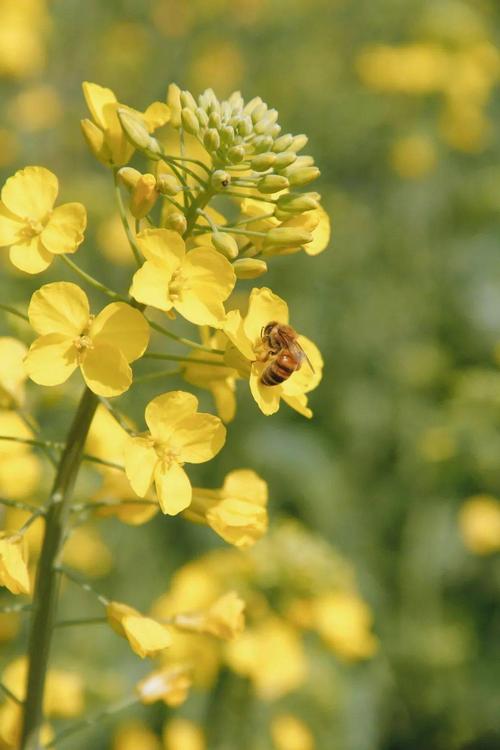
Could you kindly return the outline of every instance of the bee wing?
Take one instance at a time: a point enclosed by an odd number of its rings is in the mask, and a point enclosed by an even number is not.
[[[315,373],[314,368],[309,358],[304,350],[300,344],[296,339],[290,347],[289,347],[296,357],[299,362],[300,362],[299,367],[300,367],[303,361],[307,361],[308,364],[313,374]]]

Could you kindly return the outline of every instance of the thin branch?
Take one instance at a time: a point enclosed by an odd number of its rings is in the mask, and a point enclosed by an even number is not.
[[[105,606],[109,605],[109,600],[103,595],[98,592],[87,582],[83,580],[77,575],[66,567],[58,564],[55,568],[56,570],[85,591],[95,597]]]
[[[209,353],[220,354],[224,354],[224,350],[213,349],[181,336],[175,334],[153,321],[147,318],[150,326],[157,331],[170,338],[191,348]]]
[[[27,322],[29,322],[29,319],[27,315],[10,306],[6,305],[2,303],[1,305],[0,303],[0,309],[1,309],[22,319]]]
[[[87,283],[116,301],[122,301],[127,302],[127,300],[111,289],[99,281],[82,269],[65,254],[57,256],[62,260],[78,275]]]
[[[182,373],[182,368],[174,368],[176,369],[165,370],[161,370],[143,375],[142,376],[134,377],[134,384],[148,382],[152,380],[175,375]]]
[[[132,233],[127,217],[119,183],[117,170],[115,169],[113,172],[115,188],[115,193],[117,201],[120,217],[128,240],[136,262],[139,268],[142,264],[142,258],[141,253],[137,245],[136,240]]]
[[[0,505],[3,505],[17,509],[29,512],[34,513],[40,510],[38,507],[19,500],[15,500],[4,498],[0,498]],[[42,511],[45,513],[45,510]]]
[[[56,621],[54,625],[55,628],[60,628],[76,626],[84,625],[103,624],[108,623],[108,618],[100,616],[102,617],[79,618]]]
[[[121,700],[111,705],[102,711],[91,715],[78,722],[72,724],[60,732],[50,741],[44,746],[47,748],[52,748],[59,744],[61,741],[83,729],[90,727],[98,723],[102,720],[126,709],[140,702],[139,696],[133,695]]]
[[[100,402],[124,430],[130,435],[135,435],[136,433],[130,426],[120,412],[104,397],[99,396],[98,398]]]
[[[19,613],[25,611],[29,611],[32,609],[32,605],[29,603],[22,604],[20,603],[16,603],[10,605],[0,606],[0,612],[4,614],[12,614]]]
[[[4,683],[0,682],[0,691],[4,692],[6,696],[17,704],[21,706],[25,703],[15,695]]]
[[[205,359],[189,359],[173,355],[151,352],[143,354],[143,358],[156,359],[162,360],[173,361],[188,364],[204,364],[214,366],[224,366],[224,361],[221,359],[220,361],[216,361]]]

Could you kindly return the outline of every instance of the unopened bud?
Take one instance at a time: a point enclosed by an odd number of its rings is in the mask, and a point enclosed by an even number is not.
[[[211,183],[216,191],[223,190],[229,186],[231,182],[231,175],[224,170],[216,170],[212,175],[211,179]]]
[[[242,145],[232,146],[228,151],[228,157],[231,163],[240,163],[244,159],[246,154],[245,149]]]
[[[265,247],[282,246],[282,247],[291,246],[300,246],[313,240],[311,233],[308,231],[298,227],[276,227],[268,231],[264,243]]]
[[[276,156],[275,165],[276,169],[281,169],[285,168],[289,166],[295,162],[297,158],[297,156],[294,152],[290,151],[287,151],[280,153]]]
[[[244,137],[245,137],[251,134],[253,129],[253,125],[250,117],[246,116],[241,117],[237,127],[238,133]]]
[[[163,173],[157,176],[156,184],[158,192],[163,195],[171,196],[175,196],[180,192],[182,188],[176,179],[171,175]]]
[[[247,115],[251,115],[252,113],[256,108],[258,106],[262,104],[262,100],[261,97],[256,97],[252,98],[245,106],[243,110],[243,112]]]
[[[254,157],[251,161],[251,168],[258,172],[263,172],[267,170],[273,166],[276,161],[276,155],[271,152],[265,152]]]
[[[239,249],[236,240],[229,233],[223,232],[214,232],[211,237],[214,247],[226,257],[231,260],[235,259],[239,253]]]
[[[229,125],[225,125],[221,130],[221,139],[224,144],[229,145],[234,142],[235,134],[234,128]]]
[[[262,101],[251,111],[251,118],[254,124],[258,122],[263,118],[267,111],[267,105]]]
[[[105,140],[105,137],[103,131],[95,125],[95,123],[88,119],[81,120],[81,127],[84,138],[93,155],[104,164],[109,166],[112,162],[112,154]]]
[[[269,151],[273,144],[273,140],[271,137],[266,135],[267,136],[258,136],[252,140],[252,144],[254,148],[256,153],[260,153]]]
[[[192,95],[188,90],[183,90],[180,94],[180,102],[183,108],[187,108],[194,111],[197,107],[196,101]]]
[[[315,209],[319,207],[318,193],[288,193],[278,197],[277,205],[281,210],[293,213],[299,213]]]
[[[267,132],[273,139],[273,140],[278,137],[281,131],[281,127],[278,123],[274,123],[267,131]]]
[[[205,132],[203,139],[206,149],[211,152],[216,151],[220,146],[220,137],[218,132],[215,128],[211,128]]]
[[[152,159],[158,160],[161,156],[161,147],[158,141],[154,137],[150,136],[145,124],[140,117],[123,108],[118,108],[117,114],[123,130],[130,143]]]
[[[132,191],[130,202],[130,211],[135,218],[140,219],[146,216],[152,209],[158,197],[158,192],[156,189],[156,178],[151,174],[145,174],[140,177]]]
[[[187,226],[187,222],[185,217],[183,213],[179,211],[173,211],[165,217],[164,224],[165,228],[170,229],[182,235],[186,230]]]
[[[133,168],[129,167],[123,167],[118,171],[117,175],[120,181],[130,190],[134,189],[137,183],[142,176],[141,172]]]
[[[181,106],[180,99],[181,89],[174,83],[169,85],[167,92],[167,103],[170,108],[171,113],[170,124],[175,128],[179,128],[181,124]]]
[[[218,130],[221,126],[221,119],[220,114],[218,111],[214,111],[210,113],[209,118],[209,126]]]
[[[199,106],[196,110],[196,116],[201,126],[204,128],[208,126],[208,116],[205,110],[200,107]]]
[[[297,167],[293,166],[287,172],[287,177],[291,186],[303,186],[313,181],[318,178],[320,174],[320,170],[316,166],[304,167]]]
[[[196,116],[195,112],[191,109],[184,107],[181,112],[181,119],[183,128],[190,134],[195,135],[198,133],[200,126],[198,119]]]
[[[304,134],[299,134],[301,135],[294,136],[291,143],[286,149],[291,150],[297,152],[304,148],[308,141],[308,137]]]
[[[268,271],[266,262],[262,260],[253,258],[243,258],[234,261],[232,265],[235,273],[238,279],[253,279],[261,276]]]
[[[296,167],[305,167],[314,166],[314,158],[310,155],[299,155],[296,160],[293,166]]]
[[[293,136],[290,134],[284,134],[275,140],[273,147],[273,151],[279,153],[283,151],[288,150],[293,141]]]
[[[281,175],[269,174],[263,177],[257,184],[258,190],[263,193],[268,194],[278,192],[289,187],[289,182],[287,178]]]

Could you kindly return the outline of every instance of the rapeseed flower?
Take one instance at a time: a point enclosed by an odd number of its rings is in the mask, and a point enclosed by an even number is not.
[[[218,415],[226,423],[231,422],[234,418],[236,410],[235,383],[238,374],[236,370],[225,365],[215,366],[220,360],[219,355],[203,352],[202,356],[197,352],[192,352],[187,363],[183,369],[182,376],[187,383],[210,391],[214,399]],[[202,342],[215,349],[223,350],[227,343],[227,338],[221,331],[217,331],[215,335]],[[215,365],[205,364],[197,359],[213,360]]]
[[[162,699],[166,705],[173,707],[180,705],[186,700],[189,689],[192,683],[189,669],[183,665],[172,665],[153,672],[148,675],[136,685],[136,691],[142,703],[148,705]]]
[[[260,380],[269,363],[262,360],[265,353],[262,337],[262,330],[269,323],[274,321],[288,326],[289,315],[287,303],[267,288],[252,289],[250,296],[248,311],[244,318],[237,309],[228,313],[224,325],[224,331],[233,345],[226,351],[225,360],[228,365],[237,369],[241,376],[249,378],[251,393],[262,412],[267,415],[275,413],[279,408],[281,398],[298,412],[307,417],[312,417],[312,411],[308,408],[306,394],[317,386],[321,379],[323,363],[321,355],[315,344],[304,336],[298,336],[298,342],[310,361],[305,363],[281,384],[270,386],[264,385]]]
[[[52,263],[54,255],[74,253],[83,240],[87,220],[85,207],[80,203],[67,203],[54,208],[59,189],[58,178],[46,168],[37,166],[29,166],[17,172],[7,180],[1,191],[0,212],[0,246],[10,246],[9,256],[12,263],[21,270],[31,274],[37,274],[44,270]]]
[[[150,432],[146,435],[130,438],[125,449],[125,469],[133,490],[141,497],[145,496],[154,482],[161,509],[166,514],[175,515],[191,505],[192,488],[188,477],[183,467],[184,463],[202,463],[211,459],[219,452],[225,442],[226,430],[219,418],[209,414],[197,412],[198,401],[194,395],[181,391],[173,391],[158,396],[147,405],[145,412],[145,419]]]
[[[231,293],[235,284],[235,274],[229,261],[212,248],[198,247],[187,253],[184,241],[177,232],[165,229],[148,229],[137,235],[137,243],[146,261],[134,275],[130,293],[137,301],[167,312],[174,310],[194,324],[221,327],[225,314],[223,303]]]
[[[95,317],[90,314],[89,303],[86,295],[77,285],[67,282],[56,282],[43,286],[33,294],[28,311],[31,325],[40,336],[30,347],[26,360],[26,366],[29,377],[38,384],[50,386],[64,383],[79,366],[85,382],[94,393],[101,396],[116,396],[126,391],[132,383],[132,372],[129,363],[139,358],[146,349],[149,339],[149,326],[143,315],[128,304],[121,302],[110,303]]]
[[[155,620],[145,616],[135,609],[125,604],[117,602],[110,602],[107,606],[107,616],[109,624],[117,634],[127,639],[133,651],[142,658],[155,656],[171,645],[171,637],[166,627]]]
[[[244,630],[244,613],[245,603],[233,590],[218,598],[207,610],[178,614],[173,617],[172,622],[177,628],[191,632],[208,634],[226,640],[232,640]]]
[[[22,535],[16,533],[0,532],[0,585],[6,587],[14,594],[29,594],[31,589],[29,576],[26,546]]]
[[[11,337],[0,337],[0,408],[9,408],[22,405],[24,401],[24,384],[27,377],[24,365],[24,358],[27,352],[26,346],[20,341]]]
[[[478,555],[488,555],[500,550],[500,501],[489,495],[477,495],[469,498],[462,506],[459,512],[459,526],[464,543],[468,550]]]

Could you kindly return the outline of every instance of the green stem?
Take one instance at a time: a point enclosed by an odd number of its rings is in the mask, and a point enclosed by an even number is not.
[[[66,255],[60,255],[59,257],[78,275],[90,285],[115,300],[127,302],[127,300],[90,275],[82,269]]]
[[[147,319],[151,327],[157,331],[170,338],[191,348],[206,352],[208,353],[223,354],[223,350],[213,349],[198,343],[187,338],[176,335],[155,322]]]
[[[43,721],[43,698],[59,590],[59,578],[56,574],[56,561],[60,551],[70,510],[70,501],[81,462],[85,441],[99,400],[87,387],[83,394],[68,435],[65,448],[60,460],[51,493],[49,506],[47,512],[44,538],[37,573],[33,602],[33,610],[28,647],[29,666],[20,745],[20,750],[40,750],[39,734]]]
[[[103,710],[69,726],[56,735],[53,740],[49,741],[44,748],[53,748],[63,740],[81,730],[92,726],[102,720],[136,704],[139,703],[139,696],[129,696],[125,699],[114,704]]]
[[[109,600],[103,595],[98,592],[87,582],[74,573],[66,567],[60,565],[56,567],[56,571],[62,574],[85,591],[98,599],[100,603],[106,606],[109,604]]]
[[[126,432],[130,435],[136,435],[135,431],[132,429],[123,416],[120,411],[119,411],[113,406],[109,400],[104,397],[100,396],[99,399],[100,402],[110,414]]]
[[[24,611],[28,611],[32,609],[32,605],[28,603],[25,604],[17,603],[12,605],[0,606],[0,612],[4,614],[10,614],[19,613]]]
[[[189,364],[202,364],[216,366],[224,366],[224,360],[217,361],[204,359],[195,358],[197,359],[188,359],[181,357],[173,355],[169,355],[160,353],[155,353],[152,352],[143,354],[143,358],[155,359],[179,362]]]
[[[0,441],[6,441],[20,443],[42,448],[52,448],[60,450],[64,448],[64,443],[59,443],[28,438],[23,438],[15,436],[0,435]]]
[[[23,701],[18,698],[4,683],[0,682],[0,691],[1,691],[10,699],[19,705],[23,706]]]
[[[34,513],[40,510],[38,507],[18,500],[14,500],[5,498],[0,498],[0,505],[3,505],[17,509]],[[46,512],[43,509],[42,512]]]
[[[192,232],[198,216],[198,209],[202,209],[207,205],[215,193],[208,187],[207,190],[203,191],[192,203],[186,214],[187,226],[183,236],[185,240]]]
[[[0,304],[0,309],[1,309],[22,319],[25,321],[29,322],[29,319],[27,315],[10,306],[4,304]]]
[[[182,368],[174,368],[176,369],[165,370],[161,370],[154,372],[149,373],[142,376],[134,377],[134,384],[146,382],[157,379],[170,376],[179,374],[182,372]]]
[[[107,617],[99,617],[95,617],[87,618],[80,618],[63,620],[55,622],[54,627],[57,628],[77,626],[84,625],[103,624],[108,622]]]
[[[142,264],[142,259],[141,254],[131,230],[127,217],[116,170],[113,173],[114,177],[115,191],[120,217],[128,240],[136,262],[139,268]]]

